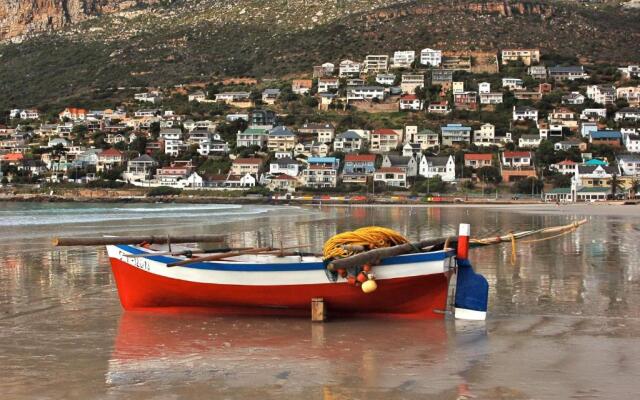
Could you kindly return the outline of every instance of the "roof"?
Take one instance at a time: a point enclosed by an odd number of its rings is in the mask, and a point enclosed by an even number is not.
[[[233,164],[245,164],[258,165],[262,164],[263,160],[260,158],[238,158],[233,161]]]
[[[640,113],[640,107],[625,107],[621,109],[616,112],[623,113]]]
[[[557,165],[576,165],[577,163],[571,160],[564,160],[562,161],[557,163]]]
[[[438,166],[445,166],[448,162],[450,157],[445,156],[441,157],[432,157],[426,156],[424,157],[427,161],[427,162],[433,165]]]
[[[153,158],[146,154],[144,154],[131,160],[133,162],[156,162]]]
[[[342,139],[362,139],[360,135],[353,131],[349,131],[351,130],[344,132],[337,135],[337,138]]]
[[[599,165],[603,166],[607,166],[608,164],[607,162],[596,158],[593,158],[584,163],[584,165],[593,166],[599,166]]]
[[[388,159],[392,166],[396,165],[400,165],[405,166],[414,158],[410,156],[402,156],[393,154],[389,154],[385,156],[387,160]]]
[[[24,159],[24,154],[20,153],[9,153],[2,156],[2,159],[6,161],[20,161]]]
[[[506,151],[503,153],[505,158],[524,157],[530,157],[532,156],[531,152],[523,151]]]
[[[467,160],[480,160],[491,161],[493,157],[493,155],[489,153],[469,153],[464,155],[464,159]]]
[[[382,167],[384,168],[380,168],[375,172],[390,173],[404,173],[404,172],[401,168],[395,167]]]
[[[636,162],[634,163],[640,162],[640,155],[636,154],[624,154],[618,156],[618,160],[622,162]]]
[[[300,162],[289,157],[282,157],[284,158],[279,158],[272,161],[271,160],[271,164],[285,165],[296,164],[300,164]]]
[[[257,128],[248,128],[243,131],[242,134],[249,135],[264,135],[268,134],[268,130],[267,129]]]
[[[514,111],[518,113],[525,112],[533,111],[537,111],[537,109],[533,107],[529,106],[514,106]]]
[[[100,158],[101,157],[110,156],[116,156],[121,157],[123,153],[118,150],[114,148],[110,148],[99,153]]]
[[[464,126],[461,124],[448,124],[445,126],[441,127],[442,132],[449,131],[471,131],[471,127]]]
[[[269,135],[278,136],[295,136],[295,134],[290,130],[283,126],[278,126],[269,131]]]
[[[416,95],[414,94],[405,94],[400,97],[400,100],[416,100],[418,99]]]
[[[621,132],[617,131],[594,131],[596,132],[591,132],[590,135],[592,139],[621,139],[622,137]]]
[[[388,128],[382,128],[374,130],[373,134],[384,135],[399,135],[399,133],[392,129]]]
[[[548,68],[549,73],[580,73],[584,72],[584,68],[581,66],[556,66],[552,67]]]
[[[287,174],[282,173],[280,174],[275,174],[272,179],[275,180],[288,180],[295,181],[298,179],[294,177]]]
[[[263,91],[263,94],[272,94],[276,95],[280,94],[281,90],[276,88],[268,88]]]
[[[330,163],[332,164],[337,162],[337,158],[335,157],[311,157],[306,160],[310,163]]]
[[[612,166],[596,165],[578,165],[578,173],[581,174],[589,174],[593,173],[596,169],[601,168],[605,171],[604,172],[611,175],[616,174],[619,172],[617,168]]]
[[[375,162],[376,158],[376,155],[372,154],[354,154],[350,153],[345,156],[345,162]]]

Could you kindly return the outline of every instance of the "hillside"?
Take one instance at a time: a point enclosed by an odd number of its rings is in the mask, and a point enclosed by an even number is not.
[[[345,0],[308,2],[301,0],[262,2],[254,0],[219,1],[213,0],[186,0],[141,2],[114,0],[83,0],[84,4],[97,6],[50,29],[50,33],[21,38],[22,43],[6,43],[0,46],[0,109],[16,106],[38,106],[114,96],[114,88],[165,85],[207,80],[220,76],[250,75],[260,77],[276,77],[292,73],[308,73],[314,64],[346,58],[362,59],[366,54],[432,46],[444,49],[494,50],[514,46],[539,46],[546,54],[553,53],[588,61],[618,64],[640,61],[640,10],[603,5],[597,7],[565,2],[525,1],[435,1]],[[53,0],[33,0],[45,4]],[[81,0],[64,0],[69,4]]]

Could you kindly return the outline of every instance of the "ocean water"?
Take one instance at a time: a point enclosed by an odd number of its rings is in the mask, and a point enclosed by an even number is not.
[[[638,207],[579,206],[575,207],[321,207],[155,204],[0,204],[0,392],[2,399],[63,398],[379,399],[499,399],[636,398],[640,392],[640,211]],[[227,235],[231,244],[245,246],[283,242],[287,245],[308,244],[311,251],[319,251],[326,239],[338,232],[368,225],[388,226],[414,239],[456,234],[458,223],[470,222],[474,237],[569,223],[583,217],[590,222],[572,234],[537,242],[517,242],[515,263],[508,244],[472,250],[471,258],[476,269],[487,277],[491,286],[489,317],[485,323],[465,323],[457,321],[337,320],[317,325],[301,319],[220,317],[209,315],[176,315],[122,312],[104,248],[51,248],[50,239],[61,234],[71,236],[135,233],[214,233]]]

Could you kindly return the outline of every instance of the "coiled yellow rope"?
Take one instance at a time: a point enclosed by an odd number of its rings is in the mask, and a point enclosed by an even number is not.
[[[376,226],[365,227],[352,231],[345,232],[335,235],[325,242],[323,249],[323,255],[324,259],[334,259],[347,257],[363,250],[369,250],[377,248],[393,246],[410,242],[402,235],[392,229]]]

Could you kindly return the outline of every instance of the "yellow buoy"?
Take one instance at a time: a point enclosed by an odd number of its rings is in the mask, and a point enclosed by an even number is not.
[[[361,288],[364,293],[370,293],[376,290],[377,288],[377,284],[375,281],[375,280],[370,279],[363,283],[362,282]]]

